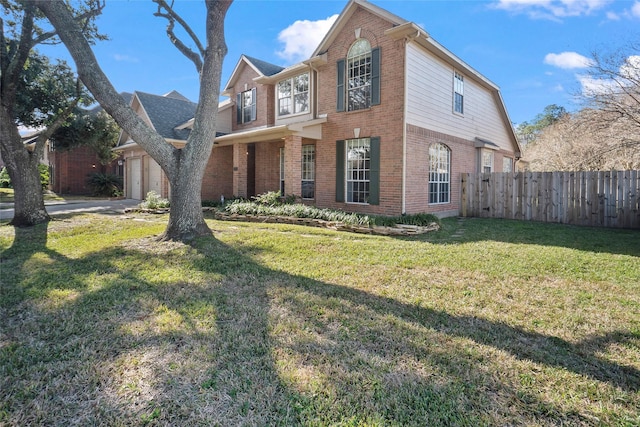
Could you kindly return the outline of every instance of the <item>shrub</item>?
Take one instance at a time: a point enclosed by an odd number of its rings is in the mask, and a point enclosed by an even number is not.
[[[0,188],[11,188],[11,180],[9,176],[8,171],[6,167],[3,167],[0,171]]]
[[[161,197],[154,191],[151,191],[147,193],[146,199],[140,204],[140,208],[147,209],[158,209],[169,208],[170,204],[169,200]]]
[[[260,203],[241,200],[237,200],[228,204],[224,207],[224,211],[231,214],[248,215],[280,216],[317,219],[334,222],[340,222],[349,225],[366,226],[370,227],[374,225],[387,226],[393,226],[399,224],[403,224],[421,226],[427,226],[434,223],[439,224],[440,222],[436,216],[429,214],[404,215],[396,217],[373,216],[328,209],[320,209],[316,207],[302,204],[258,204]]]
[[[105,196],[112,197],[122,195],[122,190],[123,182],[121,177],[117,175],[105,173],[94,173],[89,176],[87,182],[93,191],[94,195],[99,196]]]
[[[42,189],[45,190],[48,188],[50,180],[50,171],[48,166],[43,164],[39,164],[38,167],[40,178]]]
[[[266,193],[265,193],[252,197],[255,202],[260,205],[271,206],[277,206],[282,204],[281,199],[281,195],[280,191],[275,192],[271,191]]]
[[[49,185],[50,179],[50,174],[49,167],[43,164],[39,164],[38,167],[42,189],[47,189]],[[11,180],[8,171],[4,166],[0,172],[0,188],[12,188]]]

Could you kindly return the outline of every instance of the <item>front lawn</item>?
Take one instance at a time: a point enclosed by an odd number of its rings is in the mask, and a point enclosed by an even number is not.
[[[167,216],[137,214],[125,217],[89,215],[65,217],[31,229],[0,228],[0,425],[264,425],[351,426],[640,425],[640,232],[480,219],[446,219],[439,232],[408,238],[363,235],[290,225],[209,221],[215,237],[201,239],[191,246],[153,241],[165,228]]]

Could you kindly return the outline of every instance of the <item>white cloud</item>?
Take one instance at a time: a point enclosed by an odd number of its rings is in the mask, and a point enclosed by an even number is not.
[[[587,96],[591,96],[615,93],[621,90],[621,86],[632,85],[640,78],[640,55],[634,55],[628,57],[620,68],[618,73],[618,77],[616,81],[609,79],[600,79],[589,76],[579,75],[576,76],[581,85],[583,94]]]
[[[631,8],[631,15],[636,18],[640,18],[640,1],[636,1]]]
[[[558,54],[552,53],[547,54],[544,59],[544,63],[550,65],[564,69],[568,69],[587,68],[593,65],[593,61],[586,57],[575,52],[563,52]]]
[[[606,13],[606,15],[607,19],[613,21],[618,21],[622,18],[617,13],[610,11]]]
[[[499,0],[493,5],[497,8],[516,13],[524,13],[535,19],[545,19],[558,20],[562,18],[589,15],[603,8],[613,0]]]
[[[323,20],[314,21],[304,20],[298,20],[280,32],[278,36],[278,41],[284,44],[283,48],[275,53],[291,63],[295,63],[308,58],[319,44],[335,21],[339,15],[335,14]]]

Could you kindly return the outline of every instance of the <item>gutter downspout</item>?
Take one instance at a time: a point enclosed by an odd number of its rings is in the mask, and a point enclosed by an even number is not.
[[[407,117],[408,107],[409,87],[408,52],[408,47],[411,42],[422,35],[422,31],[418,30],[415,33],[405,38],[404,48],[405,52],[404,59],[404,95],[402,141],[403,145],[402,160],[402,199],[401,203],[402,215],[406,214],[406,199],[407,177]]]
[[[408,100],[408,68],[407,64],[408,44],[411,40],[407,39],[405,40],[404,71],[404,92],[402,128],[402,142],[403,146],[402,150],[402,188],[401,213],[406,215],[406,191],[407,169],[407,122]]]

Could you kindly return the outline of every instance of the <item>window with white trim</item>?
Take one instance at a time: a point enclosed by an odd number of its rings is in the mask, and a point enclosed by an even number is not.
[[[450,182],[451,154],[450,150],[446,145],[439,143],[434,143],[429,148],[429,204],[441,204],[450,202]]]
[[[493,169],[493,152],[489,150],[483,150],[481,159],[482,163],[481,165],[482,167],[482,172],[485,173],[491,173]]]
[[[352,111],[369,108],[371,104],[372,59],[372,53],[370,43],[365,39],[357,39],[349,50],[347,58],[347,111]]]
[[[303,199],[314,199],[315,195],[315,145],[302,145],[302,170],[301,195]]]
[[[370,192],[371,153],[370,148],[370,138],[360,138],[358,139],[346,140],[346,201],[349,203],[368,203]]]
[[[300,75],[278,82],[277,86],[278,106],[277,110],[279,116],[309,112],[309,73],[305,73]]]
[[[254,88],[237,94],[237,120],[238,124],[247,123],[251,121],[256,120],[257,111],[256,106],[256,89]]]
[[[461,74],[454,70],[453,86],[454,108],[454,113],[464,114],[464,78]]]

